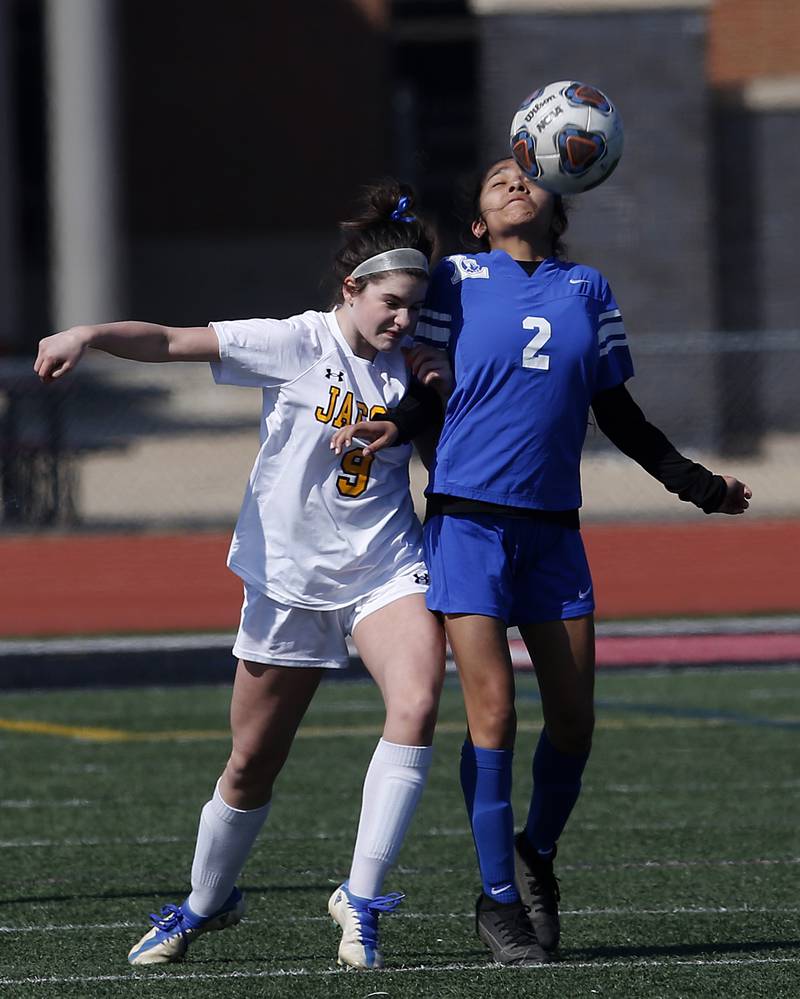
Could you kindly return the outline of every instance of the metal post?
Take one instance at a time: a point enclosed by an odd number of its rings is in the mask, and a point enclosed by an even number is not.
[[[117,179],[119,175],[116,135],[117,101],[114,16],[116,0],[45,0],[45,24],[48,100],[50,228],[53,296],[51,321],[57,330],[82,322],[101,322],[121,318],[121,249]],[[47,522],[55,523],[74,518],[68,451],[65,447],[63,399],[51,399],[47,414],[48,437],[47,460],[41,473],[49,478],[50,507],[41,514]]]
[[[46,0],[46,31],[49,105],[50,167],[49,178],[53,280],[53,322],[58,329],[80,322],[108,321],[120,316],[120,249],[116,179],[119,174],[116,151],[116,91],[114,75],[114,0]]]
[[[17,153],[16,130],[13,114],[11,59],[12,34],[11,29],[11,5],[0,2],[0,133],[2,137],[0,144],[0,354],[11,348],[20,340],[18,325],[18,279],[16,262],[17,226],[16,202],[17,198],[16,179],[16,157]]]

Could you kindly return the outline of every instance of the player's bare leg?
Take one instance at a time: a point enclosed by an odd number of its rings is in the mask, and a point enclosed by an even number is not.
[[[578,798],[583,769],[588,759],[594,726],[594,623],[591,614],[574,619],[525,625],[520,630],[535,666],[542,702],[545,725],[533,761],[534,789],[525,830],[516,837],[516,866],[518,886],[540,943],[548,950],[555,950],[561,937],[558,912],[559,890],[553,869],[557,841]]]
[[[567,620],[523,625],[519,630],[534,664],[541,697],[546,730],[553,745],[563,753],[578,755],[590,751],[594,722],[595,640],[593,614]]]
[[[355,626],[353,638],[366,666],[381,690],[387,711],[383,735],[375,751],[365,778],[359,826],[349,880],[332,894],[328,911],[342,929],[338,963],[362,969],[383,967],[383,960],[378,941],[378,913],[391,910],[403,899],[401,894],[381,895],[384,877],[396,859],[423,789],[431,761],[431,745],[444,673],[444,634],[436,618],[427,611],[422,593],[402,597],[368,615]]]
[[[394,601],[365,617],[355,628],[353,637],[362,661],[381,691],[387,710],[382,738],[393,743],[418,746],[431,744],[433,736],[444,675],[445,653],[444,632],[436,617],[426,609],[423,594],[411,594]]]
[[[516,731],[516,716],[514,704],[515,688],[513,669],[507,638],[507,627],[502,620],[488,616],[472,614],[468,615],[446,615],[445,627],[459,674],[464,700],[470,737],[474,745],[496,750],[513,749]]]
[[[511,766],[516,727],[514,700],[515,682],[504,621],[484,615],[446,615],[445,624],[461,680],[469,729],[462,751],[461,781],[481,872],[482,890],[476,905],[476,932],[498,963],[525,966],[546,963],[550,958],[537,942],[515,883],[513,836],[514,831],[511,804]]]
[[[298,727],[321,681],[323,670],[317,668],[272,666],[251,662],[239,661],[232,693],[230,716],[232,735],[232,750],[220,781],[220,790],[224,799],[231,807],[243,810],[261,807],[270,800],[274,781],[285,763]]]

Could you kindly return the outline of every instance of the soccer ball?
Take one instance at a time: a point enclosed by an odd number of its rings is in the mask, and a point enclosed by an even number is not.
[[[583,192],[597,186],[610,176],[620,159],[623,146],[623,125],[618,111],[606,95],[594,87],[583,83],[568,80],[551,83],[535,91],[522,103],[511,124],[511,152],[519,167],[540,186],[554,193],[563,195]]]

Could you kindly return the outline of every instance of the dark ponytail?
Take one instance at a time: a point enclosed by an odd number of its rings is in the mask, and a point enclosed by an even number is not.
[[[414,192],[409,186],[393,179],[386,179],[380,183],[363,189],[355,218],[340,223],[340,228],[345,235],[346,241],[334,258],[333,271],[337,284],[333,305],[342,304],[342,282],[359,264],[376,255],[393,249],[410,248],[420,250],[430,261],[436,239],[428,224],[416,217]],[[355,279],[359,290],[371,281],[380,280],[390,273],[404,273],[404,271],[390,271]],[[421,275],[423,271],[414,269],[406,272]]]

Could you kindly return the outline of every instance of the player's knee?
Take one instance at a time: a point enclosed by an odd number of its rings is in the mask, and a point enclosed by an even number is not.
[[[513,747],[516,733],[516,713],[512,704],[508,704],[504,699],[486,700],[477,712],[470,712],[469,725],[472,741],[474,745],[489,749],[504,749]]]
[[[276,760],[272,754],[250,750],[246,748],[234,748],[226,765],[226,775],[229,785],[237,792],[243,794],[249,794],[261,792],[270,793],[275,779],[281,768],[283,760]]]
[[[562,714],[554,718],[548,718],[547,723],[548,736],[553,746],[561,752],[573,755],[581,755],[589,752],[591,748],[595,720],[594,713],[592,711],[573,714]]]
[[[438,690],[417,690],[402,697],[394,699],[387,707],[387,725],[391,725],[393,730],[401,730],[408,733],[406,737],[408,744],[427,744],[431,742],[436,721],[438,706]]]

